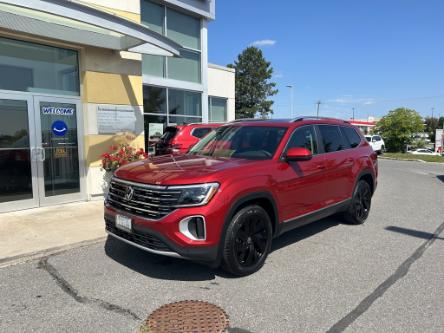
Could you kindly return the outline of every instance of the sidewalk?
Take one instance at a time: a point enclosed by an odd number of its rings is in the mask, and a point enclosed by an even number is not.
[[[32,256],[42,252],[60,249],[84,242],[100,239],[106,236],[103,219],[103,201],[99,201],[81,202],[61,205],[0,214],[0,264],[23,257]]]

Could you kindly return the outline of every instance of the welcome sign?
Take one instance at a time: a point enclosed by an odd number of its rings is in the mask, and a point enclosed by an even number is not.
[[[56,107],[50,106],[48,107],[42,107],[42,114],[45,115],[55,115],[70,116],[74,115],[75,108],[63,107]]]

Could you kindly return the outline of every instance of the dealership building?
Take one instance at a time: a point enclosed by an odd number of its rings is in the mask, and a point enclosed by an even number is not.
[[[215,0],[88,0],[78,1],[56,0],[0,0],[0,212],[100,198],[103,193],[103,171],[101,167],[101,156],[113,145],[126,143],[138,148],[145,148],[150,138],[161,133],[167,125],[206,122],[224,122],[234,119],[234,69],[208,64],[208,23],[215,18]]]

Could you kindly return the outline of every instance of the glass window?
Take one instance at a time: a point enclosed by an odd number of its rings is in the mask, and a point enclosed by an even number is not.
[[[32,198],[32,182],[30,152],[29,132],[28,123],[28,107],[26,101],[6,100],[0,100],[0,203],[17,200],[28,199]]]
[[[169,89],[168,95],[169,111],[170,115],[198,116],[202,116],[201,103],[201,93],[192,92],[180,90]]]
[[[185,47],[197,50],[201,50],[200,43],[200,20],[191,16],[177,12],[177,11],[167,8],[167,37],[175,41]]]
[[[144,113],[158,113],[165,114],[167,113],[166,92],[166,88],[162,88],[150,86],[143,86],[143,99]]]
[[[171,57],[167,58],[168,66],[168,78],[185,81],[200,83],[201,81],[201,57],[200,53],[184,50],[186,49],[180,49],[181,58]]]
[[[206,156],[219,157],[239,158],[253,160],[264,160],[272,158],[286,130],[285,128],[260,126],[224,126],[213,131],[205,137],[190,150],[190,154],[202,155]]]
[[[350,144],[350,147],[353,148],[357,147],[360,143],[361,142],[361,138],[357,133],[355,129],[350,127],[341,127],[341,129],[347,139]]]
[[[79,79],[78,56],[76,51],[21,41],[4,38],[0,38],[0,89],[20,91],[55,93],[69,95],[79,95]]]
[[[152,55],[148,55],[144,54],[142,57],[142,73],[145,74],[158,77],[165,77],[165,64],[166,58],[162,56]]]
[[[318,126],[321,133],[324,150],[325,153],[338,151],[346,149],[347,145],[339,130],[339,126],[323,125]]]
[[[296,129],[291,138],[288,144],[286,149],[299,147],[309,149],[313,155],[318,153],[317,143],[316,138],[315,132],[313,126],[303,126],[303,127]]]
[[[209,97],[209,121],[212,122],[226,122],[227,120],[227,99],[223,98],[211,97]]]
[[[169,124],[173,124],[180,125],[194,123],[201,123],[203,118],[199,117],[174,116],[170,116],[169,119]]]
[[[141,23],[148,26],[152,30],[160,34],[164,34],[165,7],[145,0],[141,2]]]
[[[192,131],[191,135],[197,138],[202,138],[206,135],[211,131],[211,128],[196,128]]]

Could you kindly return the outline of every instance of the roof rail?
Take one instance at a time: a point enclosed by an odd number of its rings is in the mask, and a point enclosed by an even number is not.
[[[266,121],[271,119],[254,118],[245,118],[243,119],[237,119],[230,121],[230,123],[234,123],[248,121]]]
[[[308,116],[302,116],[295,118],[291,121],[294,122],[296,122],[306,120],[333,120],[340,121],[346,123],[350,123],[347,121],[342,119],[330,117],[309,116]]]

